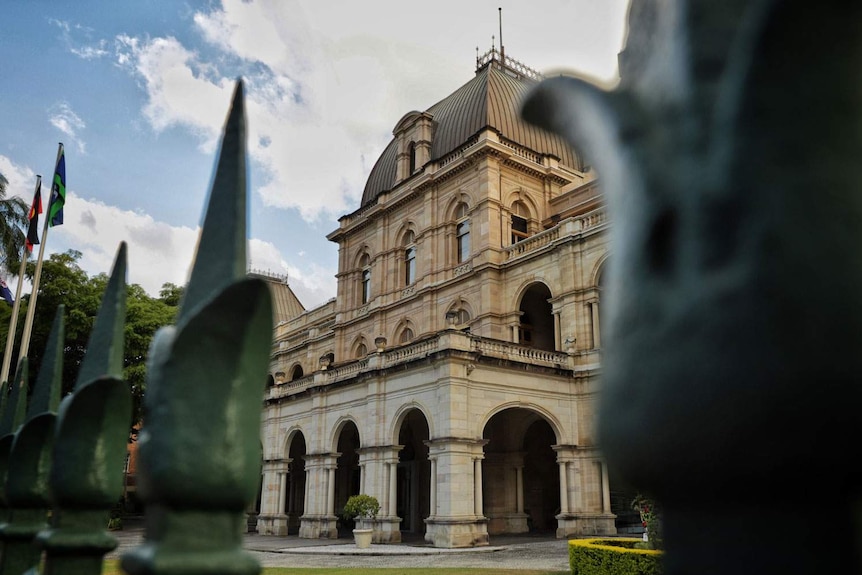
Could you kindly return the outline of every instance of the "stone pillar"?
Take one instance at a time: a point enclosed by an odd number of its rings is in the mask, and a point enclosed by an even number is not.
[[[435,460],[435,476],[431,478],[436,484],[436,513],[426,520],[426,529],[425,540],[433,545],[446,548],[479,546],[488,544],[487,518],[476,514],[475,489],[475,459],[482,456],[483,447],[488,441],[478,439],[444,438],[425,442],[429,447],[429,459]]]
[[[306,503],[301,521],[299,536],[303,538],[337,538],[337,518],[334,514],[334,475],[337,465],[338,453],[322,453],[305,455],[307,477],[306,484]]]
[[[437,514],[437,463],[436,458],[430,458],[431,471],[430,474],[430,508],[429,513],[430,517],[435,517]]]
[[[483,506],[482,479],[482,457],[476,457],[474,460],[474,514],[480,517],[483,517]]]
[[[389,490],[388,497],[388,506],[389,516],[393,517],[397,515],[397,461],[389,463],[389,479],[388,486]]]
[[[330,466],[327,470],[327,494],[325,514],[328,515],[335,515],[334,503],[335,497],[335,478],[336,466]]]
[[[602,507],[603,513],[610,514],[611,512],[611,507],[609,483],[607,465],[603,460],[600,467],[601,474],[602,502]]]
[[[285,515],[286,499],[288,484],[288,479],[289,477],[287,471],[280,471],[279,474],[279,486],[278,509],[278,515]]]
[[[608,535],[617,534],[614,522],[615,517],[610,511],[610,500],[605,501],[606,488],[597,449],[580,449],[574,445],[556,445],[552,447],[557,453],[557,459],[560,469],[560,487],[561,511],[558,517],[557,537],[562,538],[581,535]]]
[[[555,340],[554,349],[559,352],[562,348],[561,327],[561,323],[560,310],[553,310],[554,330],[554,342]]]
[[[592,326],[593,348],[601,348],[601,337],[599,313],[599,303],[597,299],[590,304],[591,312]]]
[[[558,462],[560,478],[560,502],[561,514],[566,514],[570,513],[568,493],[568,485],[567,462],[563,461]]]
[[[401,543],[400,519],[397,515],[394,501],[390,506],[391,491],[390,487],[397,488],[397,476],[393,481],[392,468],[397,472],[398,456],[401,446],[388,446],[373,446],[360,448],[358,451],[361,470],[361,492],[376,497],[382,509],[373,523],[373,543]]]

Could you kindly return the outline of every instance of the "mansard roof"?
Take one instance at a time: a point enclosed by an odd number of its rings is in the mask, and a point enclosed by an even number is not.
[[[547,154],[558,158],[561,164],[580,171],[584,168],[580,157],[562,138],[524,122],[519,115],[520,103],[525,95],[537,82],[534,74],[524,73],[525,67],[517,68],[509,65],[512,60],[498,57],[489,60],[478,68],[474,78],[426,111],[432,118],[434,125],[434,134],[431,146],[431,161],[438,160],[459,147],[486,128],[494,129],[503,138],[542,154]],[[397,139],[393,139],[386,147],[370,173],[362,198],[362,206],[374,200],[381,192],[390,190],[395,185],[396,173]]]

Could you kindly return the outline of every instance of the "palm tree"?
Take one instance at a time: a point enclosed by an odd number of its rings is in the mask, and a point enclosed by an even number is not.
[[[25,201],[18,197],[6,198],[8,179],[0,173],[0,272],[7,272],[11,274],[17,274],[20,263],[20,258],[26,237],[25,230],[28,224],[28,213],[29,209]]]

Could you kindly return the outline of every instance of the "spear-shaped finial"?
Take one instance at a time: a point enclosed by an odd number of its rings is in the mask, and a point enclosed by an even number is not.
[[[244,277],[246,273],[247,186],[246,161],[246,126],[243,83],[240,78],[236,84],[222,142],[192,271],[180,308],[177,324],[181,325],[196,308],[208,301],[234,280]]]
[[[13,381],[13,386],[0,422],[0,437],[13,433],[17,430],[24,421],[28,391],[27,379],[28,367],[27,358],[23,357],[19,362]]]
[[[45,350],[41,366],[27,413],[27,420],[46,412],[56,412],[60,401],[63,361],[64,323],[64,305],[59,305],[56,312],[55,317]]]
[[[75,387],[75,391],[85,383],[104,376],[122,378],[124,333],[126,306],[126,288],[127,248],[125,243],[121,241],[114,264],[92,332],[88,342],[87,351],[81,366]]]

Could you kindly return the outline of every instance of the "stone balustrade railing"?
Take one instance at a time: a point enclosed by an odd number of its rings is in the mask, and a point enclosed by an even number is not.
[[[448,331],[408,345],[370,354],[365,358],[342,365],[338,367],[319,371],[299,379],[269,387],[265,399],[272,400],[301,393],[310,387],[330,384],[350,379],[363,372],[378,369],[384,369],[424,358],[435,353],[450,350],[470,351],[482,356],[492,357],[544,367],[570,369],[574,369],[574,360],[568,353],[537,349],[508,342],[475,336],[459,331]]]

